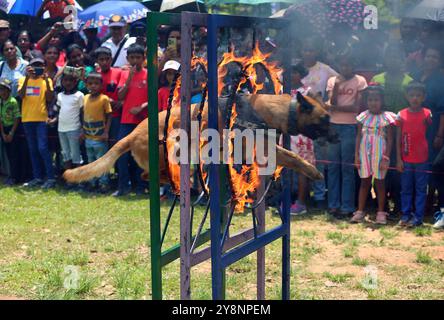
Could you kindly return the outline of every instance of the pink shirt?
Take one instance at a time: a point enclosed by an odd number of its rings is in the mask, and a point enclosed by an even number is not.
[[[349,80],[345,81],[339,85],[337,100],[338,106],[344,106],[353,105],[357,103],[358,94],[367,88],[367,82],[363,76],[356,75]],[[356,124],[356,118],[359,112],[339,112],[334,110],[333,106],[330,112],[331,119],[330,121],[335,124]],[[327,92],[332,91],[334,87],[336,79],[335,75],[328,80],[327,85]]]

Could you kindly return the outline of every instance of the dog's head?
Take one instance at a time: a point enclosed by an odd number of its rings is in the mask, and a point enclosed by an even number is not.
[[[330,142],[335,142],[337,138],[330,128],[330,117],[320,96],[319,95],[311,94],[304,96],[298,92],[296,97],[297,101],[297,124],[298,132],[314,140],[320,138],[324,138]]]

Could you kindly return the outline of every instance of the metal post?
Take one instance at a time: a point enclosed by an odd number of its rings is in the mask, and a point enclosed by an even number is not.
[[[212,267],[212,295],[214,300],[221,300],[223,297],[223,270],[220,257],[222,253],[222,249],[220,245],[221,241],[221,213],[219,193],[220,189],[219,180],[219,164],[212,163],[209,168],[210,196],[210,211],[211,233],[211,253],[212,257],[211,261]],[[208,51],[208,93],[209,98],[208,103],[209,112],[208,117],[208,128],[218,130],[218,91],[217,40],[217,28],[214,16],[209,16],[208,23],[208,43],[207,47]],[[219,152],[218,150],[212,152]]]
[[[290,183],[291,185],[289,170],[285,168],[283,171],[284,184],[283,193],[283,224],[286,232],[282,239],[282,300],[290,300],[290,272],[291,268],[290,263],[290,237],[291,233],[290,224],[290,214],[291,196]],[[290,58],[285,60],[284,64],[283,85],[283,89],[284,93],[290,93],[291,89],[291,70],[290,65],[292,49],[291,46],[291,41],[289,41],[289,34],[287,31],[286,35],[287,45],[285,49],[285,56],[290,57]],[[290,147],[290,136],[286,135],[284,137],[284,147],[289,150]]]
[[[191,35],[192,27],[190,17],[182,14],[181,29],[181,40],[183,44],[181,47],[182,74],[181,93],[181,128],[187,135],[186,145],[188,150],[183,150],[184,144],[181,140],[181,159],[183,159],[183,152],[186,152],[188,162],[180,164],[180,239],[181,243],[180,252],[181,259],[180,268],[181,290],[181,300],[189,300],[191,295],[190,280],[191,259],[190,258],[191,239],[190,216],[190,203],[191,199],[190,186],[190,153],[191,143],[190,132],[191,124],[190,111],[191,89],[191,78],[190,74],[191,66],[191,43],[192,39]]]
[[[265,247],[261,247],[257,252],[257,300],[265,300]],[[265,201],[264,199],[256,210],[258,220],[257,229],[259,235],[265,232]],[[262,176],[261,182],[257,192],[257,202],[265,192],[265,182],[264,180],[265,176]]]
[[[148,81],[150,85],[148,87],[148,115],[149,119],[148,123],[149,141],[149,167],[150,177],[149,181],[150,193],[150,213],[151,243],[151,263],[152,297],[155,300],[162,300],[162,276],[161,253],[161,234],[160,211],[160,193],[159,170],[159,150],[158,146],[159,136],[158,132],[159,128],[158,123],[158,93],[157,76],[158,68],[157,45],[157,41],[148,41],[147,46],[148,76]],[[157,39],[157,25],[155,19],[148,12],[147,23],[147,39]]]

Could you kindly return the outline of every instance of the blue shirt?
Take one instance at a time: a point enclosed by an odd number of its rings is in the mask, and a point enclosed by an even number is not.
[[[17,58],[19,62],[17,68],[13,70],[11,70],[8,64],[6,61],[0,62],[0,69],[1,71],[0,78],[5,78],[11,81],[12,82],[11,87],[12,87],[11,94],[12,98],[17,96],[18,86],[18,80],[23,77],[25,76],[25,70],[29,63],[21,58]],[[1,69],[3,65],[3,70],[1,70]]]

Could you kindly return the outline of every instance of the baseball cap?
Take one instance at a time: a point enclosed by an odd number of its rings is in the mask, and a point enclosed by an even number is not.
[[[5,78],[0,78],[0,86],[2,86],[8,89],[9,90],[11,90],[11,86],[12,82],[9,80]]]
[[[6,20],[0,20],[0,28],[5,29],[3,28],[8,28],[9,30],[10,26],[10,23]]]
[[[110,19],[109,20],[109,27],[123,27],[127,25],[127,23],[125,19],[122,16],[118,15],[112,15]]]
[[[32,59],[29,64],[32,65],[36,63],[40,63],[45,64],[45,60],[43,58],[39,57],[36,57]]]
[[[170,60],[166,62],[163,68],[162,72],[171,69],[177,71],[180,69],[180,63],[174,60]]]

